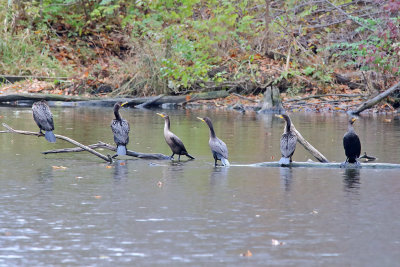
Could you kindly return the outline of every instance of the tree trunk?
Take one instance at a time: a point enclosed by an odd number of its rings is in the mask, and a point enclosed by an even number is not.
[[[259,113],[280,113],[284,112],[284,110],[282,106],[279,89],[278,88],[274,86],[275,87],[268,87],[265,92],[264,94],[264,98],[262,107]]]

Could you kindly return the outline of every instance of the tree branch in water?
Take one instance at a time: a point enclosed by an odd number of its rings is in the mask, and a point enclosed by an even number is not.
[[[292,123],[291,125],[291,128],[293,132],[297,135],[298,139],[296,140],[308,151],[320,162],[324,163],[328,163],[329,162],[325,156],[321,153],[307,141],[295,127]]]
[[[127,150],[127,155],[130,156],[143,159],[164,160],[170,160],[171,158],[172,157],[163,154],[157,153],[144,153],[136,152],[131,150]],[[42,154],[64,153],[77,152],[81,152],[85,150],[79,147],[74,148],[56,149],[42,152]],[[100,141],[99,142],[95,144],[89,145],[87,146],[93,149],[101,148],[106,149],[113,151],[116,151],[117,149],[116,147]]]
[[[81,149],[93,154],[102,159],[108,162],[112,162],[112,158],[108,155],[106,156],[96,151],[91,148],[80,143],[68,137],[63,136],[61,135],[55,134],[55,135],[57,139],[61,139],[68,142],[73,144],[81,148]],[[8,133],[13,133],[25,135],[31,135],[39,137],[44,136],[38,132],[32,132],[20,130],[16,130],[7,125],[8,124],[3,123],[2,125],[6,128]]]

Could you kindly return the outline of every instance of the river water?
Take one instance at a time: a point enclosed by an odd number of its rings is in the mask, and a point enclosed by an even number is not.
[[[196,160],[177,162],[122,158],[110,166],[87,152],[65,154],[41,155],[41,151],[72,146],[59,139],[56,144],[47,143],[44,139],[31,136],[0,134],[0,266],[131,266],[136,265],[253,266],[393,266],[400,263],[400,170],[378,170],[372,169],[350,170],[335,169],[238,167],[233,165],[279,160],[279,139],[284,127],[283,121],[270,115],[260,116],[255,114],[204,110],[175,111],[169,111],[172,129],[183,141]],[[109,125],[112,118],[112,108],[52,108],[57,132],[85,144],[92,144],[98,141],[113,142]],[[294,113],[291,117],[298,130],[331,161],[345,161],[342,140],[347,127],[345,114],[316,114]],[[400,121],[390,116],[366,116],[356,121],[355,128],[361,139],[362,151],[379,158],[378,162],[400,163]],[[124,109],[120,113],[131,123],[130,148],[135,151],[171,154],[163,138],[163,120],[152,111]],[[208,128],[196,116],[210,116],[213,120],[217,135],[227,143],[230,154],[231,168],[215,168],[208,146]],[[16,108],[0,107],[0,120],[17,129],[37,131],[30,108]],[[294,161],[306,161],[311,157],[299,144],[294,156]]]

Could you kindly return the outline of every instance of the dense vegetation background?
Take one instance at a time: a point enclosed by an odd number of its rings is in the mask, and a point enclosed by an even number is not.
[[[297,94],[301,92],[320,93],[358,88],[371,91],[383,89],[395,81],[400,69],[399,0],[309,0],[305,1],[287,0],[249,0],[245,1],[205,0],[136,0],[0,0],[0,74],[67,77],[74,83],[66,85],[71,93],[110,91],[114,94],[146,95],[159,93],[178,94],[196,90],[212,90],[224,88],[247,93],[261,93],[267,85],[275,85],[289,94]]]

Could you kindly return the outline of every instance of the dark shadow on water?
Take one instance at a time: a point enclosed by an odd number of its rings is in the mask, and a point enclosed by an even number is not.
[[[292,172],[292,168],[288,167],[281,167],[280,170],[280,178],[282,185],[282,186],[285,190],[285,191],[289,192],[291,189],[292,179],[293,175]]]
[[[360,169],[352,168],[350,169],[345,169],[344,174],[343,172],[344,181],[343,179],[344,185],[344,190],[348,192],[352,192],[357,193],[360,187]]]

